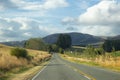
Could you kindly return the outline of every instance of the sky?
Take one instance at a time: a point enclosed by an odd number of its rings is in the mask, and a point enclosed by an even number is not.
[[[12,41],[25,40],[34,37],[42,37],[46,36],[50,34],[59,33],[77,32],[82,33],[89,34],[97,36],[113,36],[120,35],[120,0],[0,0],[0,42],[7,41]]]

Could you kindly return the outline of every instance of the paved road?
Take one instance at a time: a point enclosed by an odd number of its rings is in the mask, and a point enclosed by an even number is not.
[[[52,58],[49,64],[48,65],[44,65],[46,66],[35,76],[34,76],[32,80],[120,80],[120,73],[114,72],[107,70],[95,67],[92,67],[80,64],[72,63],[67,61],[60,58],[58,54],[53,54]]]

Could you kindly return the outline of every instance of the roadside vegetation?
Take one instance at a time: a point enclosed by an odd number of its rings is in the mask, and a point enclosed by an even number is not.
[[[32,73],[36,71],[35,70],[39,71],[39,68],[41,68],[39,65],[43,63],[44,62],[45,62],[50,59],[52,53],[57,52],[59,52],[63,54],[65,50],[71,47],[71,38],[70,36],[65,34],[61,34],[58,39],[56,43],[54,44],[48,44],[44,43],[44,41],[40,38],[32,38],[26,41],[24,47],[25,48],[15,47],[11,47],[3,45],[0,44],[0,80],[27,80],[22,78],[24,77],[18,78],[14,77],[15,75],[18,77],[23,76],[27,76],[29,73],[29,75],[34,74]],[[18,74],[20,73],[23,75],[16,75]]]
[[[44,51],[32,50],[28,49],[20,48],[11,47],[3,45],[0,44],[0,80],[13,80],[11,77],[15,74],[21,73],[30,69],[36,66],[39,66],[41,63],[46,61],[50,59],[51,55]],[[23,79],[18,79],[21,80]]]
[[[24,47],[28,49],[32,49],[37,50],[47,51],[47,46],[49,46],[45,43],[44,42],[41,38],[32,38],[28,40],[25,42],[25,43]]]
[[[99,66],[115,70],[120,71],[120,40],[106,40],[104,44],[99,47],[94,47],[90,45],[86,46],[88,47],[72,46],[72,40],[70,36],[66,34],[60,34],[60,36],[58,38],[56,43],[52,44],[46,44],[42,39],[38,38],[32,38],[26,41],[24,47],[24,48],[11,47],[3,45],[0,44],[0,80],[26,80],[26,75],[27,76],[30,76],[36,73],[41,67],[42,66],[38,66],[44,63],[42,62],[45,62],[50,59],[52,54],[56,52],[61,54],[63,58],[74,62],[88,64],[90,65]],[[15,75],[18,76],[24,76],[25,78],[25,79],[21,78],[16,78],[14,77]],[[16,74],[22,73],[22,75],[18,75]]]
[[[70,36],[65,34],[61,34],[58,38],[56,44],[52,45],[49,45],[48,50],[50,53],[53,52],[57,52],[61,53],[64,58],[74,62],[81,63],[83,63],[96,66],[100,66],[106,68],[112,69],[118,71],[120,71],[120,45],[119,47],[120,43],[120,40],[107,40],[103,43],[105,44],[99,45],[99,47],[95,47],[91,45],[85,46],[86,47],[75,46],[71,46],[72,44],[72,40]]]
[[[105,43],[99,47],[96,48],[90,45],[89,45],[85,48],[77,47],[77,50],[76,47],[72,47],[76,50],[72,50],[70,49],[65,51],[65,52],[66,53],[61,56],[66,59],[74,62],[87,64],[89,65],[100,66],[106,68],[112,69],[118,71],[120,71],[120,50],[119,46],[120,44],[120,40],[115,40],[117,41],[113,40],[109,40],[105,41]]]

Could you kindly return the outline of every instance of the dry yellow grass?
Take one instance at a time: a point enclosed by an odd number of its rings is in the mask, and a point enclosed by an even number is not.
[[[4,69],[8,70],[14,67],[22,66],[23,65],[27,65],[27,60],[25,59],[19,59],[14,56],[12,56],[9,54],[2,54],[2,56],[0,56],[0,69],[1,69],[5,70]]]
[[[38,65],[40,62],[45,61],[45,60],[50,58],[52,56],[46,52],[42,51],[33,50],[27,49],[29,55],[33,57],[32,58],[30,61],[24,58],[18,58],[14,56],[12,56],[11,57],[10,52],[13,47],[11,47],[0,44],[0,70],[7,72],[8,71],[13,69],[17,69],[15,68],[19,69],[19,67],[26,67],[31,66],[29,67],[36,65]],[[0,77],[4,75],[5,74],[0,71]]]
[[[13,56],[10,55],[10,52],[12,47],[7,46],[3,45],[0,45],[0,69],[10,69],[14,67],[24,66],[28,64],[28,61],[27,60],[23,58],[19,58],[19,60],[17,57]],[[35,50],[31,50],[27,49],[27,50],[30,56],[31,55],[33,57],[32,62],[36,63],[39,62],[44,59],[50,56],[51,55],[46,53],[48,52],[39,51]]]
[[[32,77],[40,71],[43,67],[44,66],[36,66],[28,70],[23,73],[13,74],[15,75],[11,76],[9,80],[31,80]],[[47,63],[43,63],[40,65],[46,65],[48,63],[46,62]]]
[[[120,70],[120,57],[110,57],[112,56],[109,57],[105,56],[107,57],[101,56],[97,57],[94,61],[94,62],[99,64],[104,67],[109,67],[115,69]],[[92,59],[91,61],[93,61]]]
[[[120,57],[114,57],[106,55],[107,56],[99,56],[95,58],[90,58],[92,59],[88,58],[90,59],[86,58],[81,58],[71,57],[68,55],[64,55],[66,54],[62,55],[62,57],[68,60],[75,62],[80,62],[78,63],[83,62],[83,63],[86,62],[89,64],[94,63],[91,65],[98,64],[100,66],[107,68],[114,69],[112,70],[120,71]]]

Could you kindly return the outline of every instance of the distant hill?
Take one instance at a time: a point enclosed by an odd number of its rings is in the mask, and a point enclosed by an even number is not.
[[[96,46],[100,44],[103,44],[104,41],[108,39],[113,40],[120,39],[120,35],[111,37],[105,36],[98,36],[100,37],[96,36],[95,36],[87,34],[73,32],[71,33],[62,33],[63,34],[67,34],[71,36],[72,40],[72,45],[81,45],[82,46],[90,44]],[[52,34],[47,36],[43,38],[42,38],[45,43],[51,44],[56,43],[58,37],[61,33],[55,33],[57,34]],[[22,41],[15,41],[5,42],[1,42],[0,44],[4,44],[9,46],[24,47],[24,45],[27,40],[25,41],[26,40]]]
[[[9,46],[20,47],[24,47],[24,45],[26,41],[25,40],[23,41],[14,41],[4,42],[0,42],[0,44],[8,45]]]
[[[112,37],[108,38],[108,39],[115,40],[120,40],[120,35],[119,35]]]
[[[104,42],[104,39],[99,37],[87,34],[85,34],[73,32],[74,33],[62,33],[63,34],[67,34],[71,36],[72,40],[72,45],[85,45],[99,43]],[[44,42],[51,44],[56,43],[58,37],[61,33],[57,33],[59,34],[55,34],[49,35],[43,38]]]

